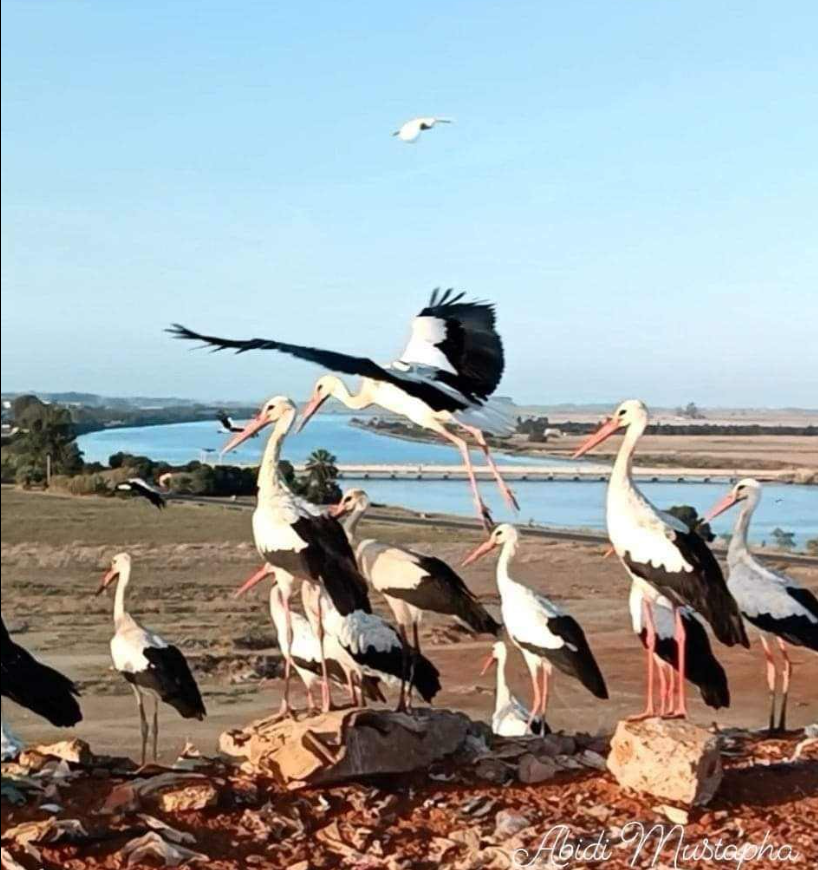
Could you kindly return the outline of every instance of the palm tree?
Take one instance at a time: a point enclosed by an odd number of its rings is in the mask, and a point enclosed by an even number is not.
[[[320,504],[328,504],[340,500],[341,491],[336,482],[339,472],[337,465],[337,457],[325,449],[317,449],[307,458],[306,469],[307,476],[306,485],[308,497],[314,502]]]

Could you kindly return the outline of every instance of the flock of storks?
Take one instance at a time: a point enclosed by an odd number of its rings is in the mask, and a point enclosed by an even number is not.
[[[400,359],[383,366],[370,359],[266,339],[232,340],[200,334],[175,324],[169,331],[177,338],[198,341],[217,350],[276,350],[320,365],[330,371],[363,378],[355,394],[334,374],[319,378],[298,425],[299,431],[331,396],[354,410],[376,405],[450,441],[461,453],[486,540],[464,559],[464,566],[498,550],[496,579],[501,602],[502,626],[484,607],[453,568],[435,556],[360,536],[358,527],[370,504],[362,489],[348,491],[337,506],[319,506],[292,492],[278,469],[284,441],[296,424],[298,408],[287,396],[273,396],[244,427],[225,417],[226,453],[270,426],[258,477],[258,499],[251,526],[262,565],[237,594],[269,580],[269,606],[285,664],[282,715],[291,714],[290,685],[293,670],[305,685],[310,711],[332,709],[332,684],[344,686],[352,705],[386,701],[385,687],[397,691],[399,711],[411,711],[414,693],[430,703],[441,688],[439,671],[421,649],[419,626],[425,614],[442,614],[496,639],[486,665],[499,664],[493,721],[494,732],[506,735],[544,734],[550,683],[554,669],[579,681],[595,698],[608,699],[607,685],[582,628],[565,610],[512,576],[512,563],[522,543],[512,524],[495,525],[482,499],[468,450],[470,441],[480,449],[509,507],[517,509],[517,501],[493,459],[484,433],[507,434],[513,425],[506,404],[491,400],[503,374],[504,354],[492,304],[467,300],[451,291],[436,291],[412,324],[410,341]],[[629,399],[576,451],[577,458],[616,433],[624,435],[607,487],[607,527],[611,545],[631,581],[630,608],[633,627],[647,651],[647,704],[641,716],[686,717],[686,683],[697,685],[706,704],[717,709],[731,704],[727,675],[713,653],[705,623],[722,644],[749,646],[746,622],[758,628],[767,664],[771,730],[785,730],[792,665],[787,648],[792,644],[818,653],[818,601],[813,593],[759,562],[748,548],[748,529],[763,489],[755,479],[740,480],[707,516],[706,521],[736,505],[741,509],[727,555],[728,579],[702,536],[679,520],[651,504],[632,479],[633,455],[650,419],[644,402]],[[131,557],[123,552],[114,558],[99,591],[115,586],[113,664],[133,688],[140,715],[143,764],[152,735],[154,759],[157,753],[159,702],[169,703],[184,717],[202,719],[207,712],[184,654],[127,613],[124,596],[131,576]],[[81,717],[74,683],[31,657],[2,628],[2,693],[58,726],[73,726]],[[532,701],[527,706],[511,694],[504,674],[510,644],[520,652],[531,677]],[[159,488],[134,478],[120,485],[162,507],[166,501]],[[394,625],[372,612],[369,589],[382,593],[394,617]],[[291,607],[299,580],[303,615]],[[780,711],[777,715],[778,662],[782,663]],[[152,724],[144,706],[153,699]]]

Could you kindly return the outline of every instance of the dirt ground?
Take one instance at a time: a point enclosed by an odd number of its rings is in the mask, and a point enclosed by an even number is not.
[[[132,612],[182,648],[190,658],[202,686],[210,717],[203,723],[187,723],[167,709],[162,718],[162,758],[174,759],[188,737],[204,752],[213,752],[220,732],[277,709],[280,699],[279,660],[266,607],[266,589],[236,601],[231,594],[259,563],[251,542],[250,513],[226,507],[172,504],[161,514],[144,501],[64,497],[2,488],[2,606],[4,618],[19,642],[81,683],[85,720],[75,731],[98,752],[133,755],[139,747],[138,721],[130,689],[110,668],[111,598],[93,595],[112,554],[127,548],[135,562],[129,602]],[[628,581],[616,561],[603,559],[600,546],[525,538],[514,569],[518,577],[562,603],[582,624],[608,681],[611,701],[598,702],[571,679],[555,677],[549,717],[553,729],[610,731],[618,719],[639,709],[643,698],[643,654],[630,630],[627,609]],[[424,628],[425,651],[441,670],[444,689],[435,705],[461,710],[478,719],[489,719],[493,703],[493,678],[478,675],[491,639],[470,637],[437,620]],[[751,651],[715,648],[729,675],[733,700],[731,709],[714,713],[691,694],[694,722],[759,728],[766,723],[768,704],[761,651],[756,643]],[[408,526],[368,524],[365,535],[425,549],[455,564],[479,541],[476,533]],[[815,658],[795,649],[789,723],[796,728],[818,721]],[[465,569],[464,577],[490,609],[498,609],[493,559]],[[9,703],[4,711],[14,729],[29,741],[54,741],[54,729]],[[520,658],[509,659],[513,688],[525,699],[530,691]],[[818,591],[818,568],[788,565],[785,570]]]

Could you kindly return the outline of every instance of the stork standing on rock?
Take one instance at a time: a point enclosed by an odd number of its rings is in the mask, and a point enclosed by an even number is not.
[[[283,442],[295,422],[297,411],[292,401],[285,396],[274,396],[264,404],[257,415],[227,443],[223,452],[228,452],[271,424],[273,428],[264,451],[258,477],[258,501],[253,516],[253,530],[256,547],[265,564],[237,593],[242,594],[270,575],[281,588],[286,627],[285,642],[288,649],[294,644],[290,603],[296,579],[325,589],[329,599],[342,615],[371,609],[365,580],[359,572],[351,546],[340,523],[316,506],[292,493],[278,469]],[[331,704],[328,668],[322,651],[322,708],[327,711]],[[323,652],[325,627],[320,604],[310,618]],[[289,713],[289,688],[292,660],[285,657],[285,689],[281,713]]]
[[[508,523],[496,527],[487,541],[476,548],[462,564],[471,564],[496,549],[500,550],[497,571],[497,583],[501,598],[503,622],[510,638],[522,653],[532,679],[533,699],[528,725],[531,729],[538,717],[546,721],[549,687],[553,667],[578,680],[597,698],[608,700],[608,692],[605,681],[581,627],[577,621],[545,597],[512,578],[509,572],[509,567],[519,547],[518,531]]]
[[[357,610],[344,616],[339,612],[323,589],[314,585],[303,584],[302,598],[305,611],[308,615],[320,612],[326,626],[327,636],[331,636],[345,656],[338,657],[349,678],[349,687],[355,704],[363,704],[362,679],[366,677],[376,679],[392,687],[401,686],[401,693],[398,705],[398,711],[408,710],[409,705],[402,691],[405,678],[405,646],[397,631],[383,618],[375,614]],[[434,664],[421,654],[416,654],[410,679],[409,700],[414,687],[425,701],[430,704],[441,688],[440,675]]]
[[[647,650],[654,645],[660,688],[661,712],[663,716],[671,716],[675,708],[677,669],[679,658],[677,645],[674,606],[665,596],[660,596],[651,604],[646,601],[642,587],[633,582],[631,588],[629,604],[633,630]],[[726,672],[713,653],[707,633],[691,608],[682,606],[680,612],[685,628],[685,656],[687,681],[699,688],[704,703],[715,709],[730,707],[730,693]],[[650,638],[645,616],[645,607],[652,607],[652,628],[656,637]]]
[[[675,517],[654,507],[635,484],[632,474],[633,457],[638,443],[648,425],[649,417],[647,407],[640,400],[629,400],[622,403],[605,423],[582,444],[574,458],[580,457],[619,431],[624,431],[624,439],[615,461],[608,486],[606,516],[609,540],[631,578],[643,593],[644,623],[647,628],[647,703],[645,711],[635,718],[645,718],[657,715],[654,700],[654,676],[657,633],[651,606],[663,595],[674,607],[675,636],[678,653],[679,688],[673,715],[686,718],[687,643],[682,608],[689,605],[710,624],[719,640],[728,646],[749,644],[738,607],[728,589],[718,562],[701,536]]]
[[[768,568],[755,558],[748,546],[748,531],[754,513],[762,499],[762,484],[748,477],[738,482],[727,495],[708,513],[703,521],[708,522],[736,505],[742,505],[728,549],[728,587],[746,620],[758,629],[767,665],[767,678],[771,704],[769,726],[770,732],[785,732],[786,726],[788,697],[793,669],[787,646],[803,647],[818,653],[818,598],[809,590],[804,588],[793,578]],[[777,670],[773,647],[776,642],[783,660],[780,715],[776,723]]]
[[[354,548],[357,563],[363,575],[377,591],[383,594],[394,616],[407,652],[412,648],[416,654],[421,652],[419,628],[425,614],[432,613],[452,617],[476,633],[485,633],[497,636],[501,628],[460,577],[451,567],[439,558],[419,553],[408,548],[383,543],[373,539],[356,540],[358,525],[370,507],[370,499],[362,489],[352,489],[345,493],[338,505],[331,509],[331,513],[339,518]]]
[[[114,611],[115,634],[111,642],[111,650],[114,667],[132,687],[139,711],[142,740],[142,765],[146,765],[148,742],[152,732],[152,757],[155,762],[158,757],[159,705],[160,701],[172,706],[184,718],[202,721],[207,714],[199,689],[183,654],[177,647],[170,645],[160,636],[142,625],[125,610],[125,597],[131,576],[132,560],[128,553],[120,553],[113,558],[110,569],[104,576],[96,594],[103,594],[111,585],[116,584]],[[148,722],[144,700],[146,696],[154,699],[152,729]]]
[[[482,452],[507,503],[516,510],[518,506],[516,499],[504,480],[491,455],[484,433],[510,434],[514,428],[514,420],[508,408],[490,398],[499,385],[505,365],[502,342],[496,328],[494,307],[489,302],[463,301],[464,293],[435,290],[428,304],[413,321],[410,340],[400,358],[383,367],[370,359],[267,339],[234,340],[201,334],[177,324],[167,330],[178,339],[199,341],[218,350],[232,349],[239,353],[255,350],[276,350],[320,365],[335,372],[363,377],[360,390],[354,396],[337,376],[327,375],[317,381],[310,401],[303,415],[302,428],[329,398],[334,397],[350,409],[359,410],[376,405],[407,419],[421,428],[434,432],[457,447],[465,465],[478,513],[488,529],[492,526],[491,516],[480,495],[466,440],[451,429],[457,429],[472,437]]]
[[[285,660],[291,660],[292,666],[304,684],[307,694],[309,711],[314,712],[316,708],[313,689],[321,683],[322,674],[321,657],[321,645],[308,619],[299,613],[285,609],[284,596],[281,587],[274,583],[270,591],[270,613],[276,629],[279,645]],[[358,702],[357,691],[360,690],[360,700],[364,707],[367,700],[385,702],[386,698],[381,690],[378,679],[364,675],[360,668],[350,664],[334,635],[326,634],[324,638],[325,659],[330,678],[335,684],[349,686],[352,703]],[[288,644],[288,627],[292,630],[292,645]],[[287,625],[287,613],[291,623]]]

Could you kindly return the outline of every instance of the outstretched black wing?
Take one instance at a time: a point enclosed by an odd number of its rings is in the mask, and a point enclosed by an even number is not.
[[[143,497],[160,510],[166,508],[166,501],[162,494],[155,490],[140,479],[131,479],[126,482],[118,485],[117,489],[125,491],[130,491],[139,496]]]
[[[438,389],[432,381],[404,376],[397,372],[388,370],[366,357],[358,357],[331,351],[290,344],[269,339],[232,340],[198,333],[179,324],[174,324],[166,331],[177,339],[201,342],[215,351],[230,350],[240,353],[256,350],[275,350],[317,364],[330,371],[350,375],[355,375],[392,384],[426,403],[435,411],[456,411],[465,409],[467,404],[444,390]]]
[[[411,338],[401,358],[402,362],[436,367],[442,370],[436,374],[437,379],[458,390],[466,396],[485,400],[495,391],[500,382],[504,369],[504,353],[502,341],[496,329],[496,318],[493,304],[481,301],[461,301],[465,295],[450,289],[443,292],[436,288],[428,304],[413,321]]]

